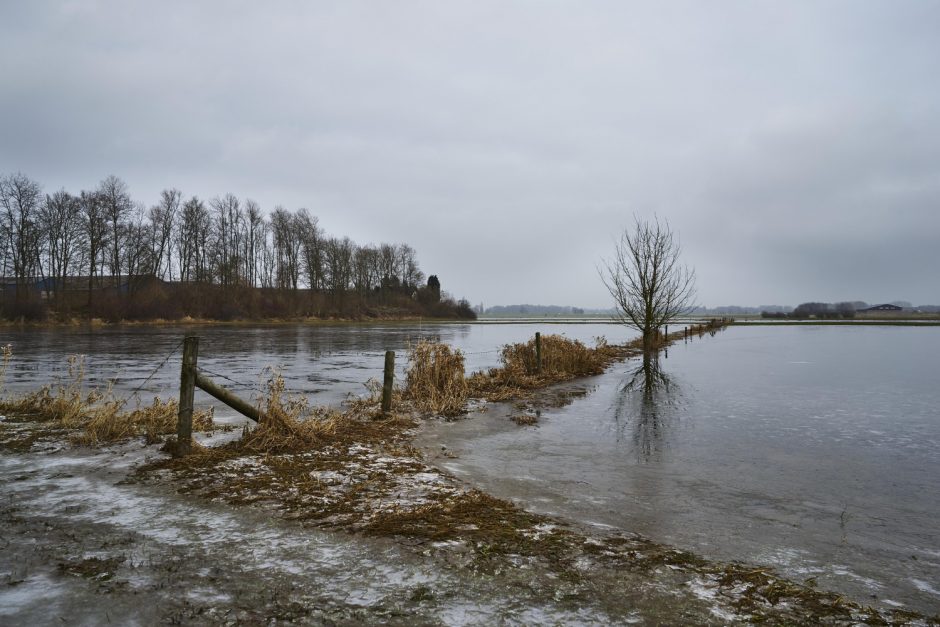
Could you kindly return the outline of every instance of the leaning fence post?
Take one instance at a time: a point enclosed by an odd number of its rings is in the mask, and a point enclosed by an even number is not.
[[[184,338],[179,405],[178,412],[177,447],[176,456],[183,456],[191,453],[192,443],[192,416],[193,412],[195,383],[197,367],[199,338],[195,336],[188,336]]]
[[[381,410],[383,414],[389,412],[391,408],[391,404],[394,376],[394,369],[395,351],[386,351],[385,355],[384,372],[384,380],[382,393]]]
[[[536,332],[535,335],[536,364],[536,372],[541,375],[542,369],[542,354],[541,337],[540,332]]]

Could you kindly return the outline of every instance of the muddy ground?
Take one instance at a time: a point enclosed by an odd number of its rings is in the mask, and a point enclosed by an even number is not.
[[[513,503],[484,494],[446,471],[447,448],[424,452],[414,446],[430,422],[410,413],[376,420],[358,415],[341,421],[312,448],[256,450],[235,445],[242,431],[225,428],[199,437],[209,451],[179,460],[140,438],[92,449],[69,444],[69,433],[16,416],[0,419],[0,624],[22,625],[281,624],[650,624],[940,624],[940,619],[867,608],[841,596],[780,578],[766,569],[738,563],[719,563],[616,529],[579,526],[559,518],[530,513]],[[513,418],[538,419],[539,411],[588,391],[576,384],[549,388],[521,402],[473,406]]]

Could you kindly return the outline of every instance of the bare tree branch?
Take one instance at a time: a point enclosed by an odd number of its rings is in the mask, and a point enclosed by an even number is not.
[[[599,271],[602,280],[615,301],[620,322],[641,332],[644,340],[644,350],[650,351],[657,331],[663,326],[690,312],[694,306],[695,290],[695,272],[680,263],[681,246],[667,223],[656,218],[651,223],[635,217],[633,229],[623,231],[612,258],[604,261]]]

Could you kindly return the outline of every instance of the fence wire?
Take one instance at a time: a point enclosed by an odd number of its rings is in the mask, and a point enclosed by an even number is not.
[[[181,340],[150,373],[141,384],[140,383],[122,403],[122,406],[131,398],[138,394],[156,374],[159,370],[163,368],[183,344],[183,341]]]

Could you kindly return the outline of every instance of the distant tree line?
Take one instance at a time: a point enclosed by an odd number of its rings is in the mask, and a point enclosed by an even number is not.
[[[489,307],[484,312],[489,315],[581,315],[586,312],[583,308],[568,306],[520,304],[522,305],[500,305]]]
[[[178,189],[166,189],[150,207],[133,199],[124,180],[109,175],[94,189],[74,194],[61,190],[46,195],[39,183],[20,173],[0,176],[0,297],[4,317],[42,318],[50,313],[63,316],[86,315],[113,319],[203,317],[223,319],[292,316],[366,316],[425,315],[443,317],[475,317],[469,302],[456,302],[442,291],[438,276],[426,278],[418,264],[415,250],[407,244],[358,245],[348,237],[329,236],[305,208],[292,211],[278,205],[267,215],[255,201],[226,194],[205,201],[195,196],[186,199]]]
[[[789,312],[777,311],[761,311],[762,318],[776,319],[780,318],[807,319],[811,318],[820,319],[850,319],[855,317],[856,312],[868,308],[868,304],[862,301],[848,301],[836,303],[810,302],[802,303]]]

